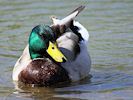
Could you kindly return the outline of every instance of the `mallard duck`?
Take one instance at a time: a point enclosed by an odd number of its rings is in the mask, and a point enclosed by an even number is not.
[[[68,16],[61,20],[58,19],[54,17],[50,17],[52,18],[54,24],[50,26],[46,25],[39,25],[33,28],[30,35],[29,39],[29,43],[24,50],[22,55],[18,60],[15,65],[13,71],[13,80],[27,85],[31,85],[48,86],[52,85],[56,83],[67,81],[76,81],[81,79],[85,77],[89,74],[91,64],[90,57],[87,51],[86,41],[87,42],[89,38],[89,36],[88,31],[78,22],[74,21],[74,19],[79,13],[81,11],[84,9],[84,6],[81,6],[76,9]]]

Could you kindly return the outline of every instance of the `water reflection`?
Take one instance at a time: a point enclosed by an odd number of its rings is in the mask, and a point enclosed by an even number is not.
[[[22,85],[20,85],[17,87],[17,91],[15,92],[14,93],[18,95],[20,95],[20,97],[27,98],[34,98],[35,100],[38,99],[47,100],[54,97],[55,93],[54,94],[54,89],[50,88],[40,87],[30,87]]]
[[[90,79],[91,77],[89,76],[84,79],[80,81],[71,83],[70,82],[60,83],[50,87],[38,87],[26,86],[22,84],[19,83],[19,84],[16,82],[14,82],[15,88],[14,94],[18,95],[17,96],[17,97],[26,98],[31,98],[35,100],[74,100],[72,99],[76,100],[80,100],[80,98],[76,98],[72,97],[73,98],[68,98],[57,96],[60,94],[74,94],[72,93],[76,94],[81,92],[79,91],[75,91],[74,89],[74,92],[70,91],[72,92],[65,90],[67,91],[58,91],[60,90],[64,90],[64,88],[69,87],[73,87],[80,84],[80,85],[84,84],[88,84],[90,83]]]

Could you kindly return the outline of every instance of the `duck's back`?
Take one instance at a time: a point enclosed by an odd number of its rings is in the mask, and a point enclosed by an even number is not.
[[[91,66],[91,61],[90,57],[88,53],[86,44],[82,42],[80,43],[78,43],[78,39],[77,35],[76,35],[72,32],[67,32],[59,38],[57,39],[57,43],[59,48],[67,58],[67,62],[63,63],[60,64],[64,67],[62,68],[66,69],[68,71],[70,79],[73,81],[76,81],[81,79],[89,75],[90,70]]]

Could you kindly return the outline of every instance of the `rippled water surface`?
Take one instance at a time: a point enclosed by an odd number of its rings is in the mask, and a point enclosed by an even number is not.
[[[132,100],[133,96],[133,1],[131,0],[72,0],[38,0],[0,0],[0,100],[62,100],[80,100],[84,99],[89,100]],[[39,24],[46,24],[50,25],[52,22],[49,17],[51,15],[55,15],[62,19],[65,16],[75,8],[81,5],[86,5],[86,8],[76,19],[86,27],[90,34],[90,39],[88,43],[88,50],[91,56],[92,60],[92,64],[91,75],[93,76],[90,80],[87,78],[78,82],[65,85],[58,86],[53,88],[35,87],[36,88],[21,86],[15,87],[11,78],[13,67],[16,61],[22,53],[24,48],[28,42],[29,33],[33,27]]]

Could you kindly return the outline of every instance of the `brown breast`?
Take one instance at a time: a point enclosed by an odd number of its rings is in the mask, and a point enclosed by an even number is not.
[[[39,86],[48,86],[52,85],[56,83],[67,81],[69,81],[70,80],[68,76],[68,74],[66,70],[60,66],[52,62],[51,60],[47,59],[35,59],[37,60],[33,60],[23,71],[22,70],[18,77],[19,81],[19,82],[23,83],[27,85],[31,85],[33,84]]]

